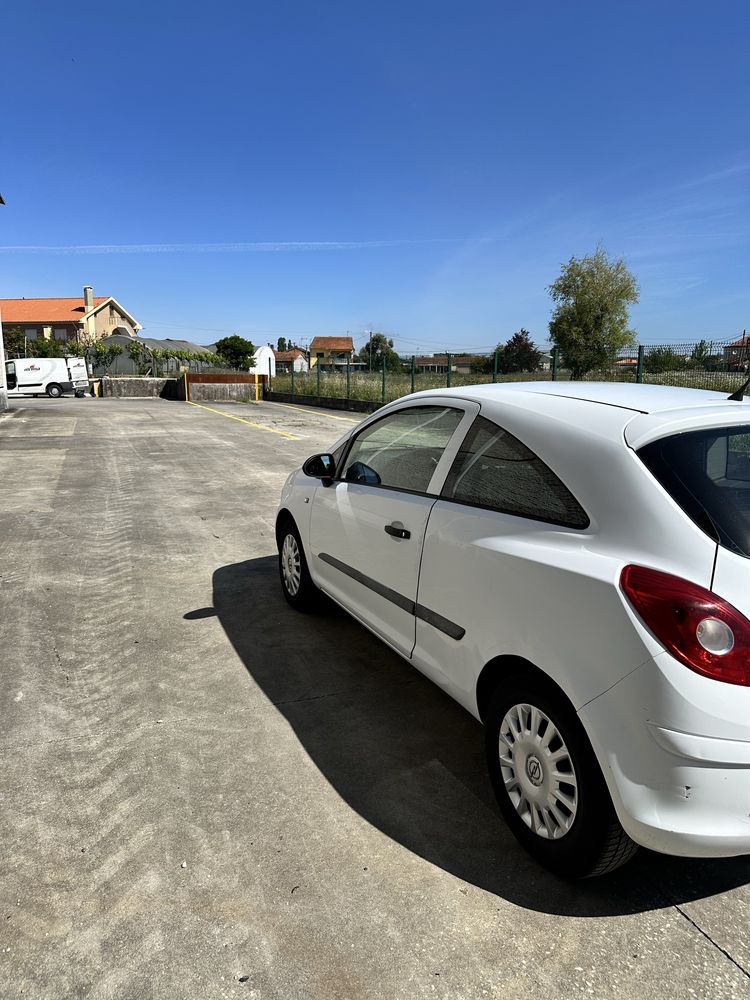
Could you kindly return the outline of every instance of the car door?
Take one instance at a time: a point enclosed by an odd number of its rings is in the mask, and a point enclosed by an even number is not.
[[[445,397],[435,401],[416,400],[371,421],[351,439],[334,483],[315,490],[309,535],[313,575],[318,585],[401,653],[410,657],[415,642],[415,610],[421,553],[428,516],[437,497],[432,484],[442,482],[458,445],[479,407],[474,403]]]
[[[480,667],[499,652],[522,656],[535,662],[535,643],[544,623],[560,622],[558,647],[564,654],[566,600],[589,601],[594,615],[598,608],[598,584],[593,584],[592,593],[570,590],[574,576],[570,572],[587,540],[583,533],[589,524],[589,517],[563,482],[536,454],[498,424],[478,415],[456,455],[431,512],[422,554],[417,600],[420,610],[416,624],[415,665],[471,711],[476,710],[475,683]]]
[[[7,390],[9,394],[18,394],[18,384],[17,380],[15,362],[9,360],[6,364],[6,380]]]

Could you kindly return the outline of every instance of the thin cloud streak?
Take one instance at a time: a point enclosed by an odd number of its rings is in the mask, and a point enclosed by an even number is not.
[[[0,245],[0,253],[51,254],[76,255],[97,254],[102,255],[113,254],[256,253],[350,251],[410,246],[447,245],[488,242],[487,237],[475,238],[442,238],[357,241],[272,241],[217,243],[169,243],[135,244],[71,245]]]

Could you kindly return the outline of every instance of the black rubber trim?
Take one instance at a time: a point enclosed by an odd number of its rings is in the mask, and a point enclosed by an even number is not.
[[[407,598],[356,569],[326,553],[319,553],[318,558],[407,612],[430,625],[457,641],[465,636],[465,629],[439,614]]]
[[[318,558],[337,569],[341,572],[393,603],[408,613],[414,615],[415,611],[415,603],[402,595],[336,558],[326,553],[320,553]]]
[[[424,621],[455,640],[458,641],[465,635],[465,629],[437,613],[419,604],[416,604],[416,617]]]

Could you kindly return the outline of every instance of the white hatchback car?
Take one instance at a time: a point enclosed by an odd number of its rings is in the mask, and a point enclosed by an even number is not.
[[[672,855],[718,857],[750,853],[750,620],[750,405],[714,392],[640,385],[533,382],[420,392],[384,407],[355,427],[327,453],[311,457],[283,487],[276,527],[283,591],[291,606],[308,611],[322,590],[484,723],[489,775],[503,815],[518,840],[546,867],[571,878],[606,873],[629,859],[638,844]]]

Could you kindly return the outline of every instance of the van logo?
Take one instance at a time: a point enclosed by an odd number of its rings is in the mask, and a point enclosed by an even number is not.
[[[24,369],[24,371],[38,371],[40,370],[40,366],[39,366],[32,364]]]

